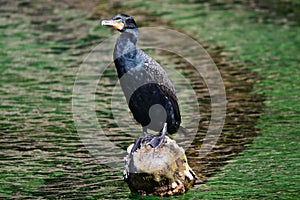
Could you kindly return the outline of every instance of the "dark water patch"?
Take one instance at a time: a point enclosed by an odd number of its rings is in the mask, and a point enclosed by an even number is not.
[[[193,0],[190,2],[198,4],[212,10],[237,10],[242,7],[246,7],[248,11],[249,10],[255,10],[257,13],[251,17],[255,22],[267,24],[276,22],[276,23],[280,24],[299,25],[300,21],[300,5],[299,1],[295,0],[267,0],[263,1],[255,0],[248,1],[238,0],[228,0],[230,1],[222,0],[212,0],[208,1],[198,0]],[[184,1],[181,2],[184,3]]]
[[[263,18],[265,22],[272,21],[274,21],[274,17],[280,20],[281,23],[290,23],[291,21],[295,21],[299,26],[300,20],[300,2],[296,0],[289,0],[285,1],[281,0],[277,1],[273,0],[259,1],[255,0],[251,2],[249,6],[253,9],[260,9],[261,13],[261,15]]]

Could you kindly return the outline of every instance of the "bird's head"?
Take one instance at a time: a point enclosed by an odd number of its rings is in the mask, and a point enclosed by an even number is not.
[[[119,31],[121,31],[122,32],[127,30],[128,29],[137,29],[137,26],[133,18],[134,17],[129,16],[125,14],[117,14],[110,20],[102,20],[101,25],[105,26],[109,26],[113,27]]]

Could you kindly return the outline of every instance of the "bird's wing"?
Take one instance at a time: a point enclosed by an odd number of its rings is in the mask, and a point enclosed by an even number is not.
[[[144,62],[144,66],[149,75],[159,84],[157,85],[164,86],[161,88],[165,88],[170,95],[177,100],[176,95],[175,89],[173,84],[169,78],[165,70],[161,67],[159,63],[158,63],[152,58],[144,52],[145,51],[140,50],[141,55],[143,58]]]

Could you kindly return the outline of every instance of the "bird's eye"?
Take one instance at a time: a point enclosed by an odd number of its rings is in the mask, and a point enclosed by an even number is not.
[[[121,23],[123,23],[123,20],[121,19],[118,21]]]

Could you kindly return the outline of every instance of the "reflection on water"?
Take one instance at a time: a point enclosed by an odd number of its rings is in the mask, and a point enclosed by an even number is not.
[[[80,140],[73,122],[71,108],[72,92],[77,70],[82,60],[92,46],[111,34],[108,29],[96,28],[98,22],[87,19],[87,14],[83,11],[68,9],[64,3],[55,3],[39,1],[33,3],[26,1],[2,1],[0,10],[1,46],[0,60],[1,64],[1,88],[0,165],[0,197],[35,197],[46,196],[50,198],[58,197],[65,198],[129,198],[129,190],[122,180],[122,172],[103,165],[89,153]],[[227,116],[223,134],[212,153],[203,159],[199,159],[197,152],[207,131],[211,115],[210,97],[204,81],[199,78],[192,66],[176,55],[160,51],[152,52],[155,57],[162,65],[169,69],[175,69],[191,82],[196,93],[201,115],[197,136],[187,152],[188,158],[191,166],[195,172],[208,176],[224,165],[229,158],[246,148],[245,146],[256,133],[254,126],[261,110],[261,96],[251,93],[256,76],[240,67],[233,66],[225,62],[221,54],[223,49],[217,49],[210,52],[219,66],[226,89],[228,101]],[[99,122],[107,132],[114,136],[110,138],[124,150],[135,138],[125,133],[116,124],[110,109],[111,97],[117,78],[113,65],[106,70],[97,88],[96,95],[96,109]],[[139,126],[131,122],[130,127],[134,127],[133,132],[140,134]],[[183,117],[187,120],[193,117],[183,111]],[[173,82],[180,81],[181,77]]]

